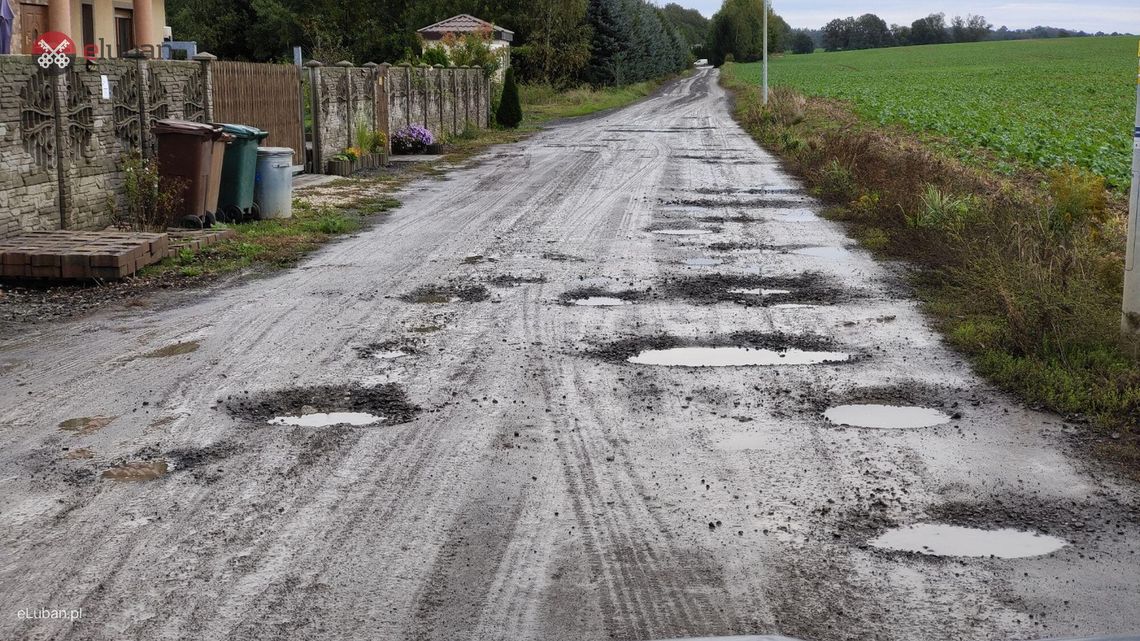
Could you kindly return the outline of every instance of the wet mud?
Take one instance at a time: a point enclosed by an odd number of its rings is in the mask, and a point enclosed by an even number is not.
[[[589,350],[586,355],[607,362],[625,364],[632,358],[646,351],[693,347],[737,347],[755,350],[769,350],[777,352],[794,349],[804,351],[834,351],[837,347],[835,341],[825,336],[754,332],[748,331],[733,333],[710,339],[698,339],[684,338],[666,334],[660,334],[655,336],[631,337],[599,345]]]
[[[483,285],[443,285],[441,286],[426,286],[418,288],[400,297],[404,302],[420,304],[443,304],[459,302],[471,303],[484,301],[490,298],[490,293]]]
[[[658,292],[661,297],[682,299],[698,304],[714,304],[722,302],[730,302],[746,306],[766,307],[775,305],[795,303],[801,304],[829,305],[858,298],[856,293],[840,289],[819,273],[810,272],[795,276],[777,277],[725,274],[718,273],[705,275],[666,279],[659,285]]]

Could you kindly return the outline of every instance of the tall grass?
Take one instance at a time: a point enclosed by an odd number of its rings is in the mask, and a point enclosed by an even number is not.
[[[726,65],[722,72],[724,84],[735,92],[737,120],[756,138],[777,152],[833,207],[833,216],[851,223],[853,234],[886,256],[906,259],[922,267],[915,281],[930,313],[951,343],[971,356],[982,374],[1031,403],[1137,437],[1136,427],[1140,422],[1140,367],[1136,344],[1119,335],[1126,216],[1118,199],[1106,199],[1105,179],[1074,167],[1006,177],[964,164],[925,145],[904,130],[862,120],[838,104],[781,88],[772,92],[769,107],[763,107],[755,84],[741,79],[736,65]],[[1140,448],[1119,448],[1140,469]]]

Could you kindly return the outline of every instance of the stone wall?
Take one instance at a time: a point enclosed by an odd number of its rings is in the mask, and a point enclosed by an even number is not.
[[[44,72],[31,56],[0,56],[0,239],[32,230],[98,229],[111,224],[115,210],[123,204],[122,158],[135,149],[151,155],[155,147],[149,124],[160,117],[202,121],[208,120],[208,94],[206,62],[158,61],[139,59],[104,60],[94,65],[80,61],[58,75]]]
[[[489,124],[490,84],[480,68],[452,68],[385,64],[354,67],[347,63],[325,66],[317,62],[308,63],[313,134],[314,166],[322,172],[330,159],[348,147],[355,146],[355,132],[362,124],[387,135],[411,124],[423,125],[438,138],[463,131],[469,125],[485,129]]]

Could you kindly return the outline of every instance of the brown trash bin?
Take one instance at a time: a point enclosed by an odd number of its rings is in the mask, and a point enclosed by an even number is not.
[[[221,179],[226,146],[235,140],[235,136],[223,132],[221,136],[216,139],[212,147],[212,153],[206,202],[207,221],[212,225],[216,220],[218,211],[221,185]]]
[[[179,120],[163,119],[155,122],[151,129],[158,139],[158,166],[161,177],[179,181],[181,201],[171,216],[170,223],[202,228],[213,217],[210,208],[209,198],[212,194],[214,198],[213,206],[216,210],[218,187],[220,180],[220,162],[215,170],[213,157],[215,145],[225,134],[220,126]]]

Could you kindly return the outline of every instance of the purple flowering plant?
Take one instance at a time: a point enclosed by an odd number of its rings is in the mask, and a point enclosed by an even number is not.
[[[435,140],[433,135],[429,130],[422,126],[418,125],[410,125],[397,130],[392,136],[392,145],[394,153],[421,153],[426,150],[428,146],[434,144]]]

